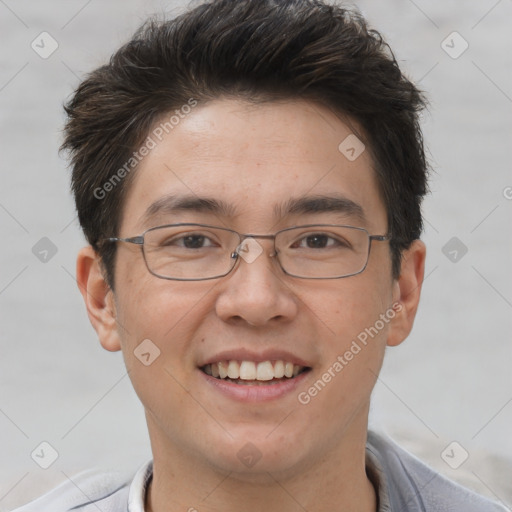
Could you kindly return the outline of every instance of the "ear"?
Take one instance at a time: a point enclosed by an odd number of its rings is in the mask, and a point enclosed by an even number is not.
[[[393,304],[396,304],[395,310],[396,314],[391,323],[388,335],[387,346],[394,346],[398,345],[407,338],[412,329],[418,306],[424,276],[424,272],[426,252],[426,245],[420,240],[415,240],[411,245],[402,255],[400,276],[394,281],[393,288]]]
[[[89,318],[92,325],[96,331],[101,344],[106,350],[113,351],[121,350],[121,346],[117,327],[114,294],[105,279],[102,270],[100,257],[92,247],[88,246],[80,250],[77,257],[76,273],[77,279],[77,283],[84,300]]]

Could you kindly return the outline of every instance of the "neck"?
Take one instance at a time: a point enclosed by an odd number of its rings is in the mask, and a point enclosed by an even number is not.
[[[305,457],[303,461],[285,471],[275,472],[270,471],[243,473],[223,470],[205,462],[203,457],[195,457],[189,452],[185,453],[177,447],[165,442],[148,417],[153,455],[153,478],[146,497],[146,512],[198,511],[203,512],[238,512],[242,510],[249,512],[304,512],[323,512],[327,510],[348,510],[356,512],[375,512],[377,508],[376,493],[366,474],[365,465],[367,416],[364,425],[351,425],[343,434],[339,442],[317,457]]]

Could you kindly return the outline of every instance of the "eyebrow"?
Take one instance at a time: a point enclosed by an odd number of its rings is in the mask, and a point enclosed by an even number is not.
[[[355,202],[341,195],[319,195],[317,196],[307,196],[296,198],[291,198],[282,205],[275,205],[274,212],[276,217],[281,218],[287,215],[295,215],[317,213],[340,213],[344,215],[354,217],[365,224],[366,218],[362,206]]]
[[[204,197],[200,197],[193,195],[185,195],[181,196],[173,195],[166,195],[152,203],[146,210],[140,219],[144,224],[158,215],[167,215],[187,211],[191,211],[203,213],[210,213],[225,217],[233,217],[237,215],[234,207],[222,201],[212,198]]]
[[[282,204],[274,205],[274,215],[278,220],[291,215],[331,213],[338,213],[355,218],[365,224],[366,218],[362,206],[355,202],[341,195],[316,195],[291,198]],[[149,206],[141,217],[142,223],[147,223],[158,215],[169,215],[189,211],[201,213],[209,213],[226,218],[234,218],[238,214],[235,207],[221,200],[209,197],[201,197],[193,195],[174,195],[170,194],[158,199]]]

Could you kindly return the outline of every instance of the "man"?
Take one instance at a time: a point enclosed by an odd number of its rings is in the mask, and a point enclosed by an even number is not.
[[[309,0],[221,0],[203,4],[170,22],[150,22],[104,66],[89,74],[68,104],[64,148],[70,152],[73,169],[72,183],[80,222],[90,245],[78,254],[77,279],[91,321],[105,350],[122,350],[131,381],[145,409],[153,457],[128,483],[106,475],[83,474],[19,511],[89,510],[145,512],[192,511],[446,511],[494,511],[502,508],[441,477],[386,438],[367,431],[370,396],[388,346],[399,345],[411,331],[420,296],[426,250],[421,240],[421,201],[426,192],[427,168],[417,114],[425,104],[421,94],[402,74],[389,48],[357,13]]]

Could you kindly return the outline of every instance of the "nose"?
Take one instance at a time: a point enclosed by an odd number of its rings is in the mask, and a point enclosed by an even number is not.
[[[271,323],[289,321],[297,315],[298,305],[297,299],[286,281],[287,277],[272,256],[273,250],[272,242],[268,240],[257,242],[252,238],[243,242],[237,251],[240,259],[235,269],[224,278],[216,302],[216,314],[224,321],[230,323],[245,323],[252,326],[265,326]]]

